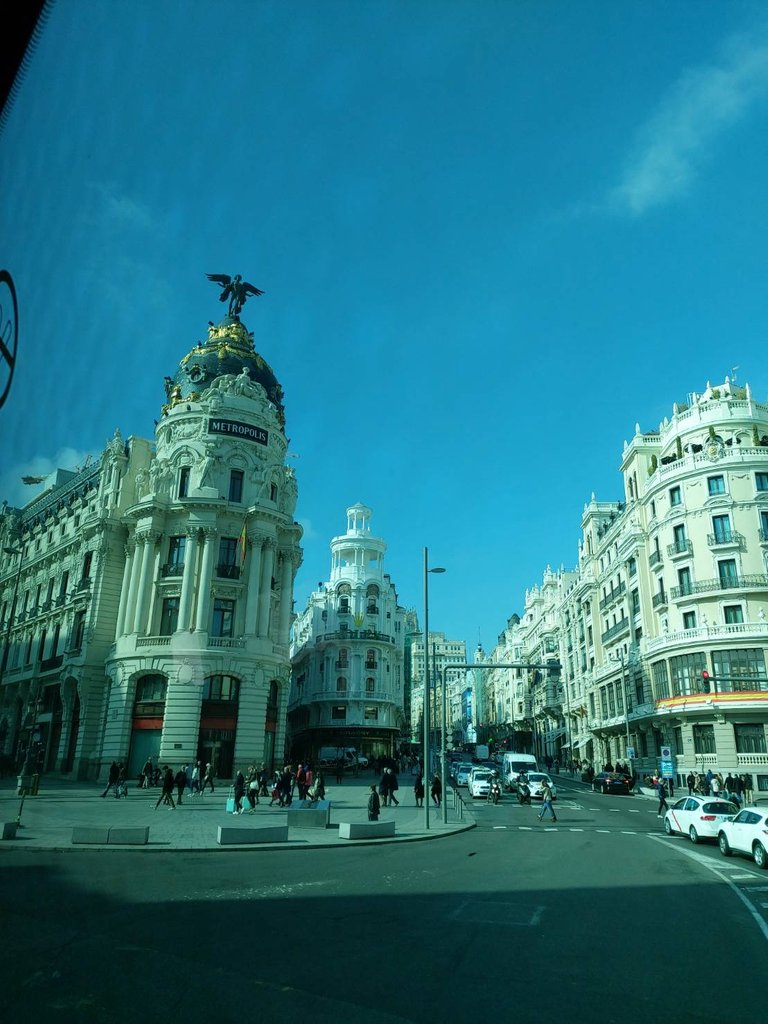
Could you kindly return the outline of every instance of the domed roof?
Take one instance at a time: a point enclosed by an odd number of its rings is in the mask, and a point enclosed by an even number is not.
[[[217,327],[209,321],[207,341],[198,343],[180,362],[179,368],[174,378],[166,378],[166,392],[169,400],[195,400],[216,378],[228,374],[238,376],[246,367],[251,381],[263,385],[269,400],[278,410],[281,420],[284,413],[282,388],[270,366],[254,349],[252,333],[236,317],[226,316]]]

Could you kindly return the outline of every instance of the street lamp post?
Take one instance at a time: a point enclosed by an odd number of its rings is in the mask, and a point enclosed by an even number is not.
[[[429,765],[430,721],[429,707],[430,701],[429,683],[430,679],[429,664],[429,614],[428,591],[428,573],[445,573],[445,568],[429,568],[428,559],[428,549],[424,546],[424,654],[425,659],[424,672],[423,755],[424,809],[424,821],[425,829],[429,829],[429,781],[428,777]]]

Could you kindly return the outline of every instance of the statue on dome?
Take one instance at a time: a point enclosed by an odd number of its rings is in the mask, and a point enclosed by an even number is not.
[[[220,301],[225,302],[229,298],[229,306],[228,310],[229,316],[237,318],[245,303],[250,295],[259,296],[265,294],[262,290],[243,280],[239,274],[232,277],[222,274],[207,274],[208,279],[222,286]]]

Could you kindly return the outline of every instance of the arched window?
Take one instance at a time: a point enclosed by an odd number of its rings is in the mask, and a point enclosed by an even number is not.
[[[336,691],[340,693],[342,692],[346,692],[347,688],[347,682],[346,677],[342,676],[338,676],[336,683]]]
[[[236,703],[239,699],[239,680],[233,676],[222,674],[216,674],[206,678],[203,683],[202,696],[203,701],[223,701]]]
[[[366,596],[366,606],[367,614],[374,614],[378,613],[377,600],[379,596],[379,588],[375,585],[372,584],[367,587]]]
[[[377,667],[376,656],[376,651],[373,649],[368,649],[366,653],[366,658],[365,665],[366,669],[374,669]]]
[[[336,667],[340,668],[344,668],[348,667],[349,661],[349,650],[344,647],[339,649],[338,656],[337,665]]]
[[[341,614],[349,614],[350,608],[350,603],[351,589],[349,584],[341,584],[337,590],[338,600],[338,612]]]
[[[136,703],[151,702],[160,702],[165,701],[167,688],[167,680],[165,676],[160,674],[149,674],[138,678],[136,688]]]
[[[367,693],[373,693],[375,688],[375,681],[373,677],[366,677],[366,684],[365,688]]]

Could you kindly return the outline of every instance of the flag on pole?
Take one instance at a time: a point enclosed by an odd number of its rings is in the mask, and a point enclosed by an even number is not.
[[[240,566],[244,564],[247,546],[247,532],[245,520],[239,537]]]

